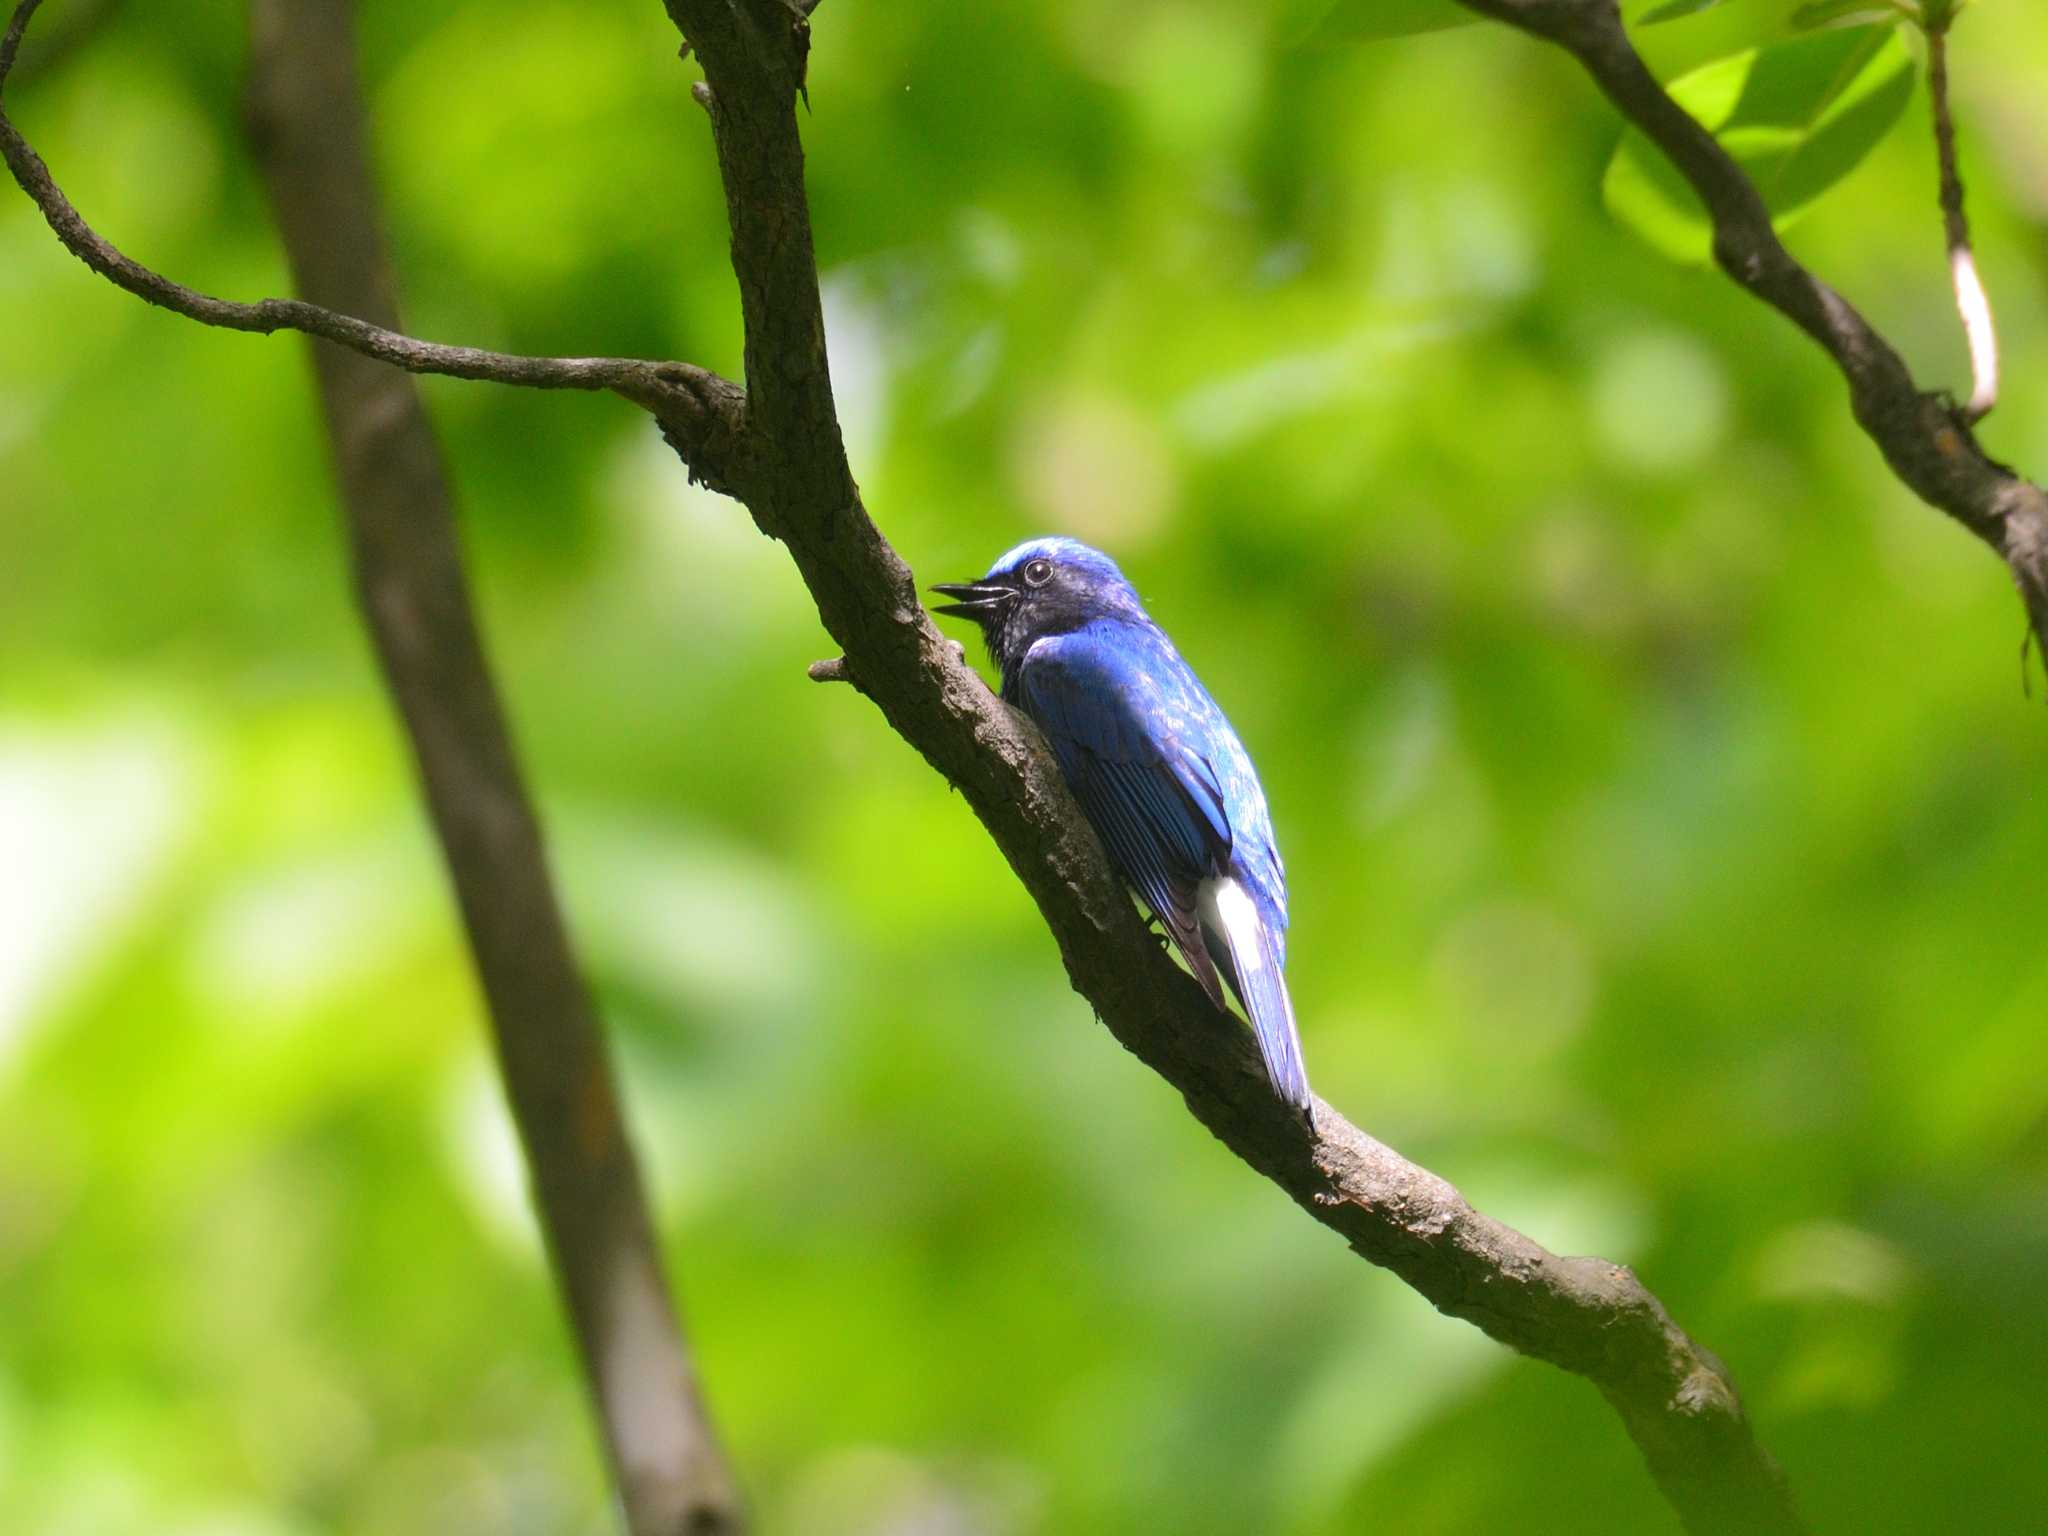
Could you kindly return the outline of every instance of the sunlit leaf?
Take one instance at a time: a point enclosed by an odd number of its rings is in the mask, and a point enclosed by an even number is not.
[[[1652,25],[1679,19],[1705,11],[1721,4],[1724,0],[1667,0],[1636,19],[1638,25]]]
[[[1710,130],[1755,182],[1781,229],[1859,164],[1894,125],[1912,92],[1915,65],[1896,27],[1817,33],[1713,61],[1670,83],[1671,95]],[[1701,263],[1710,257],[1711,227],[1705,211],[1677,169],[1637,131],[1631,129],[1619,144],[1604,179],[1603,194],[1611,214],[1658,249],[1677,260]]]
[[[1312,45],[1327,45],[1359,40],[1387,38],[1435,31],[1473,23],[1482,19],[1453,0],[1293,0],[1284,32],[1295,41]]]
[[[1794,30],[1809,31],[1838,26],[1865,25],[1892,21],[1900,17],[1918,15],[1914,8],[1887,0],[1813,0],[1796,8],[1789,19]]]

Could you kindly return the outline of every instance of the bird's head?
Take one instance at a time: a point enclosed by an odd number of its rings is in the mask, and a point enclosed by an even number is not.
[[[1095,619],[1109,617],[1145,618],[1135,592],[1111,558],[1074,539],[1054,536],[1030,540],[1001,555],[978,582],[934,584],[932,591],[957,600],[933,607],[936,614],[971,618],[981,626],[994,660],[1006,673],[1035,639],[1076,629]]]

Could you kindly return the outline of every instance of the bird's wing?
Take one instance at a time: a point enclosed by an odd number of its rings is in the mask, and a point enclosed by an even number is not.
[[[1313,1113],[1292,1006],[1284,982],[1285,887],[1262,792],[1248,757],[1224,716],[1173,648],[1156,630],[1104,624],[1037,641],[1017,671],[1014,699],[1045,731],[1068,782],[1120,871],[1157,915],[1218,1008],[1226,1007],[1220,977],[1227,978],[1252,1024],[1275,1092],[1306,1116]]]
[[[1233,834],[1222,788],[1212,765],[1196,745],[1179,658],[1118,627],[1093,626],[1036,642],[1017,671],[1017,703],[1043,728],[1073,791],[1124,877],[1165,924],[1207,988],[1218,992],[1200,937],[1196,890],[1202,879],[1229,869]]]

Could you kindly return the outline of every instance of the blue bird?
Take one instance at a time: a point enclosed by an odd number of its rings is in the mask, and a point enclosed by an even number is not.
[[[1151,909],[1217,1008],[1224,1009],[1224,981],[1250,1018],[1274,1092],[1312,1123],[1311,1099],[1283,969],[1288,916],[1284,873],[1262,788],[1247,752],[1222,712],[1109,557],[1071,538],[1029,540],[1001,556],[979,582],[937,585],[932,590],[957,600],[933,611],[977,621],[1001,676],[1001,697],[1040,726],[1073,793],[1122,877]]]

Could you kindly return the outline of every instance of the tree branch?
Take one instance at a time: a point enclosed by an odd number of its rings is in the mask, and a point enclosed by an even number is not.
[[[969,802],[1034,898],[1058,943],[1071,980],[1120,1042],[1169,1080],[1204,1126],[1369,1260],[1390,1269],[1447,1313],[1473,1323],[1503,1344],[1589,1377],[1616,1408],[1667,1496],[1694,1532],[1790,1532],[1801,1528],[1776,1467],[1755,1442],[1734,1386],[1718,1360],[1691,1341],[1629,1270],[1595,1259],[1564,1259],[1472,1209],[1448,1183],[1404,1160],[1318,1100],[1313,1136],[1271,1095],[1245,1032],[1217,1012],[1194,982],[1151,941],[1034,731],[999,702],[922,610],[910,572],[867,515],[848,469],[832,403],[794,104],[802,59],[776,0],[665,0],[706,74],[744,316],[757,521],[787,545],[845,659],[812,671],[821,681],[846,676]]]
[[[353,0],[254,0],[249,98],[251,134],[298,289],[323,303],[380,320],[375,326],[305,303],[291,312],[320,319],[305,329],[390,339],[354,352],[316,340],[312,354],[351,544],[361,606],[410,741],[489,1007],[502,1077],[526,1157],[541,1225],[584,1364],[614,1479],[632,1536],[710,1536],[742,1529],[735,1486],[715,1440],[667,1288],[600,1023],[575,960],[469,600],[447,474],[416,384],[378,363],[435,353],[397,334],[396,293],[366,154],[354,53]],[[544,384],[593,377],[583,363],[494,358],[482,375]],[[620,364],[599,362],[593,371],[618,379]]]
[[[737,386],[710,371],[684,363],[596,357],[533,357],[425,341],[303,299],[267,299],[249,305],[197,292],[137,263],[96,232],[59,188],[40,156],[0,109],[0,157],[43,214],[63,245],[95,272],[147,302],[212,327],[266,334],[288,329],[318,337],[406,371],[530,387],[613,391],[656,414],[696,477],[721,490],[735,488],[739,474],[735,448],[743,428],[743,395]],[[11,74],[24,32],[42,0],[21,0],[0,43],[0,89]]]
[[[1999,388],[1999,352],[1995,324],[1988,297],[1976,265],[1965,208],[1965,192],[1958,170],[1955,132],[1950,102],[1946,44],[1954,13],[1945,10],[1937,16],[1930,14],[1925,29],[1929,51],[1929,91],[1939,174],[1939,197],[1954,292],[1971,360],[1973,393],[1963,413],[1972,425],[1996,407]]]
[[[1473,1209],[1442,1179],[1404,1160],[1319,1102],[1314,1134],[1269,1093],[1249,1040],[1151,940],[1035,732],[996,699],[923,611],[911,572],[868,517],[852,477],[833,405],[795,110],[806,50],[801,0],[666,0],[668,11],[703,64],[745,323],[746,403],[716,380],[724,475],[762,528],[786,544],[844,658],[813,675],[851,681],[968,801],[1040,908],[1073,982],[1118,1040],[1170,1081],[1205,1127],[1370,1261],[1392,1271],[1443,1310],[1517,1350],[1588,1377],[1616,1409],[1664,1491],[1693,1532],[1794,1532],[1801,1528],[1777,1469],[1757,1443],[1721,1362],[1690,1339],[1628,1270],[1593,1258],[1561,1258]],[[431,593],[367,584],[367,598],[413,713],[436,817],[463,848],[457,869],[532,868],[540,853],[491,694],[471,688],[483,664],[460,592],[460,570],[443,508]],[[525,1059],[522,1031],[505,1041],[511,1075],[556,1096],[536,1117],[550,1124],[580,1094],[610,1160],[624,1147],[593,1025],[571,1068]],[[0,116],[0,148],[66,243],[106,276],[155,303],[186,294],[105,248],[56,192],[35,155]],[[395,331],[274,306],[229,306],[196,295],[171,306],[199,320],[261,330],[250,316],[308,330],[402,368],[423,358]],[[488,978],[524,974],[534,932],[559,947],[560,923],[551,901],[500,928],[479,891],[464,895]],[[543,386],[623,389],[613,377],[569,359],[465,374]],[[699,417],[671,421],[672,401],[648,400],[693,473],[703,474]],[[542,998],[587,1021],[587,1002],[566,967],[548,964],[533,985],[554,988]],[[412,537],[395,497],[375,529],[378,540]],[[25,0],[0,51],[0,82],[34,1]],[[374,454],[353,452],[342,467],[368,474]],[[534,1008],[536,997],[508,989],[504,1006]],[[617,1196],[609,1187],[588,1191],[599,1209]],[[321,348],[322,373],[340,362]]]
[[[1844,298],[1790,255],[1774,231],[1767,208],[1752,182],[1705,128],[1674,102],[1648,69],[1628,38],[1615,0],[1458,0],[1465,8],[1536,35],[1572,53],[1613,104],[1658,147],[1694,188],[1713,222],[1715,260],[1733,280],[1793,321],[1830,355],[1849,386],[1853,415],[1906,487],[1971,531],[2003,558],[2018,585],[2036,640],[2048,651],[2048,492],[1987,456],[1973,437],[1969,415],[1941,393],[1921,391],[1899,353]]]

